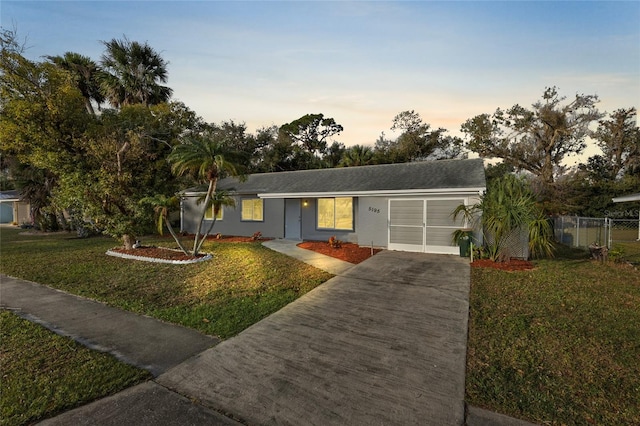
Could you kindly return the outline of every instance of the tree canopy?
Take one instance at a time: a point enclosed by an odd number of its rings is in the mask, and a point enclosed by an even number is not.
[[[636,109],[633,107],[614,111],[608,120],[600,120],[598,128],[594,135],[594,137],[603,153],[602,158],[606,165],[611,178],[621,177],[623,175],[631,175],[640,173],[640,127],[637,126],[636,115]]]
[[[578,215],[599,217],[608,214],[623,214],[626,206],[612,202],[612,197],[620,196],[636,192],[640,186],[640,130],[635,119],[636,113],[636,108],[625,108],[614,111],[609,118],[600,120],[599,125],[593,136],[603,153],[589,157],[586,163],[581,164],[563,179],[564,191],[556,197],[561,205],[570,212]]]
[[[289,138],[314,156],[318,156],[326,152],[329,139],[343,131],[343,126],[335,122],[334,118],[325,118],[323,114],[306,114],[298,119],[280,126],[280,131],[284,136]]]
[[[35,209],[35,218],[55,215],[61,218],[62,210],[82,218],[89,218],[104,232],[123,239],[130,246],[135,235],[145,232],[151,222],[151,214],[143,209],[138,200],[160,191],[168,195],[178,190],[177,181],[172,177],[166,157],[181,136],[202,128],[202,121],[183,104],[159,102],[171,92],[148,84],[146,93],[138,86],[133,85],[120,91],[124,97],[115,104],[121,108],[94,113],[92,102],[98,104],[110,95],[102,84],[103,71],[87,57],[69,52],[61,57],[48,57],[48,61],[37,62],[25,58],[12,32],[3,30],[0,58],[0,152],[3,158],[13,158],[13,175],[22,177],[22,193]],[[166,69],[159,74],[152,64],[163,67],[165,62],[157,55],[150,64],[154,75],[146,77],[144,68],[137,67],[139,81],[153,82],[166,79]],[[152,55],[153,49],[128,41],[122,45],[128,49],[126,55]]]
[[[153,105],[168,101],[172,94],[172,89],[159,83],[166,83],[168,79],[167,63],[155,50],[146,43],[141,43],[124,38],[122,39],[114,39],[102,42],[106,49],[101,59],[101,63],[103,71],[101,78],[101,86],[105,97],[114,107],[118,107],[140,103],[144,105]]]
[[[640,184],[640,130],[636,123],[636,107],[620,108],[607,116],[597,109],[598,96],[580,94],[568,101],[555,86],[546,89],[541,99],[527,108],[517,105],[472,117],[461,125],[467,140],[448,135],[446,129],[430,127],[414,109],[400,112],[392,120],[391,129],[399,134],[396,139],[388,139],[383,132],[374,143],[346,146],[336,138],[345,130],[341,124],[321,113],[311,113],[279,126],[273,125],[249,132],[245,123],[232,120],[209,124],[183,103],[171,101],[172,89],[168,87],[168,64],[152,46],[125,38],[102,42],[105,49],[99,62],[74,51],[36,61],[27,58],[14,30],[0,30],[0,187],[17,187],[31,204],[36,221],[45,226],[70,215],[77,224],[87,217],[104,232],[128,242],[153,225],[153,211],[141,199],[154,200],[160,222],[166,219],[167,202],[176,191],[196,182],[198,177],[177,166],[186,158],[186,151],[208,140],[238,174],[460,158],[473,151],[484,158],[499,158],[503,164],[487,168],[488,180],[499,180],[514,172],[531,174],[530,184],[547,213],[574,213],[600,215],[613,208],[610,197],[636,191]],[[584,151],[588,138],[596,142],[602,152],[567,172],[565,160]],[[215,184],[224,166],[208,169],[207,183],[214,183],[209,199],[216,201]],[[210,155],[201,152],[194,159],[201,163]],[[175,173],[171,173],[168,159],[172,159]]]
[[[90,114],[95,115],[95,111],[92,103],[95,102],[99,106],[105,101],[105,97],[100,88],[101,71],[97,64],[87,56],[72,52],[67,52],[62,56],[49,56],[48,59],[62,69],[68,71],[71,75],[74,84],[78,89],[85,100],[85,105],[87,110]]]
[[[506,110],[498,109],[492,114],[485,113],[469,119],[463,124],[461,130],[468,136],[466,146],[470,151],[478,153],[482,158],[499,158],[519,170],[526,170],[540,180],[543,188],[549,190],[553,184],[558,171],[563,168],[563,161],[568,156],[582,153],[586,145],[586,138],[591,134],[590,125],[603,117],[595,105],[599,102],[597,95],[576,95],[572,101],[565,102],[566,98],[559,95],[557,87],[552,87],[545,90],[541,100],[534,103],[530,109],[521,106],[517,104]]]
[[[401,112],[394,117],[391,130],[402,131],[396,140],[390,140],[385,138],[383,133],[377,141],[374,148],[373,161],[378,164],[447,159],[456,158],[463,156],[462,149],[463,142],[461,138],[446,135],[447,130],[442,128],[432,129],[430,124],[423,122],[421,116],[413,110]]]

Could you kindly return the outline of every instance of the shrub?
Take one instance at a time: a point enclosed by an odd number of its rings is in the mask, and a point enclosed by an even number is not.
[[[328,244],[333,248],[341,248],[343,242],[338,239],[334,236],[331,236],[328,241]]]
[[[619,245],[614,245],[608,252],[608,260],[612,261],[615,263],[621,263],[625,261],[625,252],[624,247],[623,247]]]

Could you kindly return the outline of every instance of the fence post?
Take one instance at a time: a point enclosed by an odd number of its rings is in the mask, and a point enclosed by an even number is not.
[[[579,237],[580,229],[579,225],[580,219],[577,215],[576,218],[576,232],[575,247],[579,247]]]

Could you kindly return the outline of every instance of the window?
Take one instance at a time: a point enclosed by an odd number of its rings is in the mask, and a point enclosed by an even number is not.
[[[242,221],[263,221],[263,200],[258,198],[254,199],[242,199],[242,210],[241,217]]]
[[[213,206],[205,212],[205,219],[208,220],[213,220],[213,212],[214,210]],[[223,206],[220,206],[220,208],[216,216],[216,221],[219,221],[223,219]]]
[[[317,227],[320,229],[353,230],[353,202],[351,197],[343,197],[341,198],[324,198],[318,199],[317,210]]]

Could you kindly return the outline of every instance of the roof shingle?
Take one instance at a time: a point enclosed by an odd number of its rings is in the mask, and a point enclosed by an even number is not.
[[[217,188],[244,194],[263,194],[332,193],[446,189],[481,188],[486,186],[483,159],[469,159],[467,160],[444,160],[352,167],[267,173],[249,175],[245,181],[241,182],[235,178],[225,178],[218,182]],[[184,192],[199,192],[205,190],[199,187],[190,189]]]

